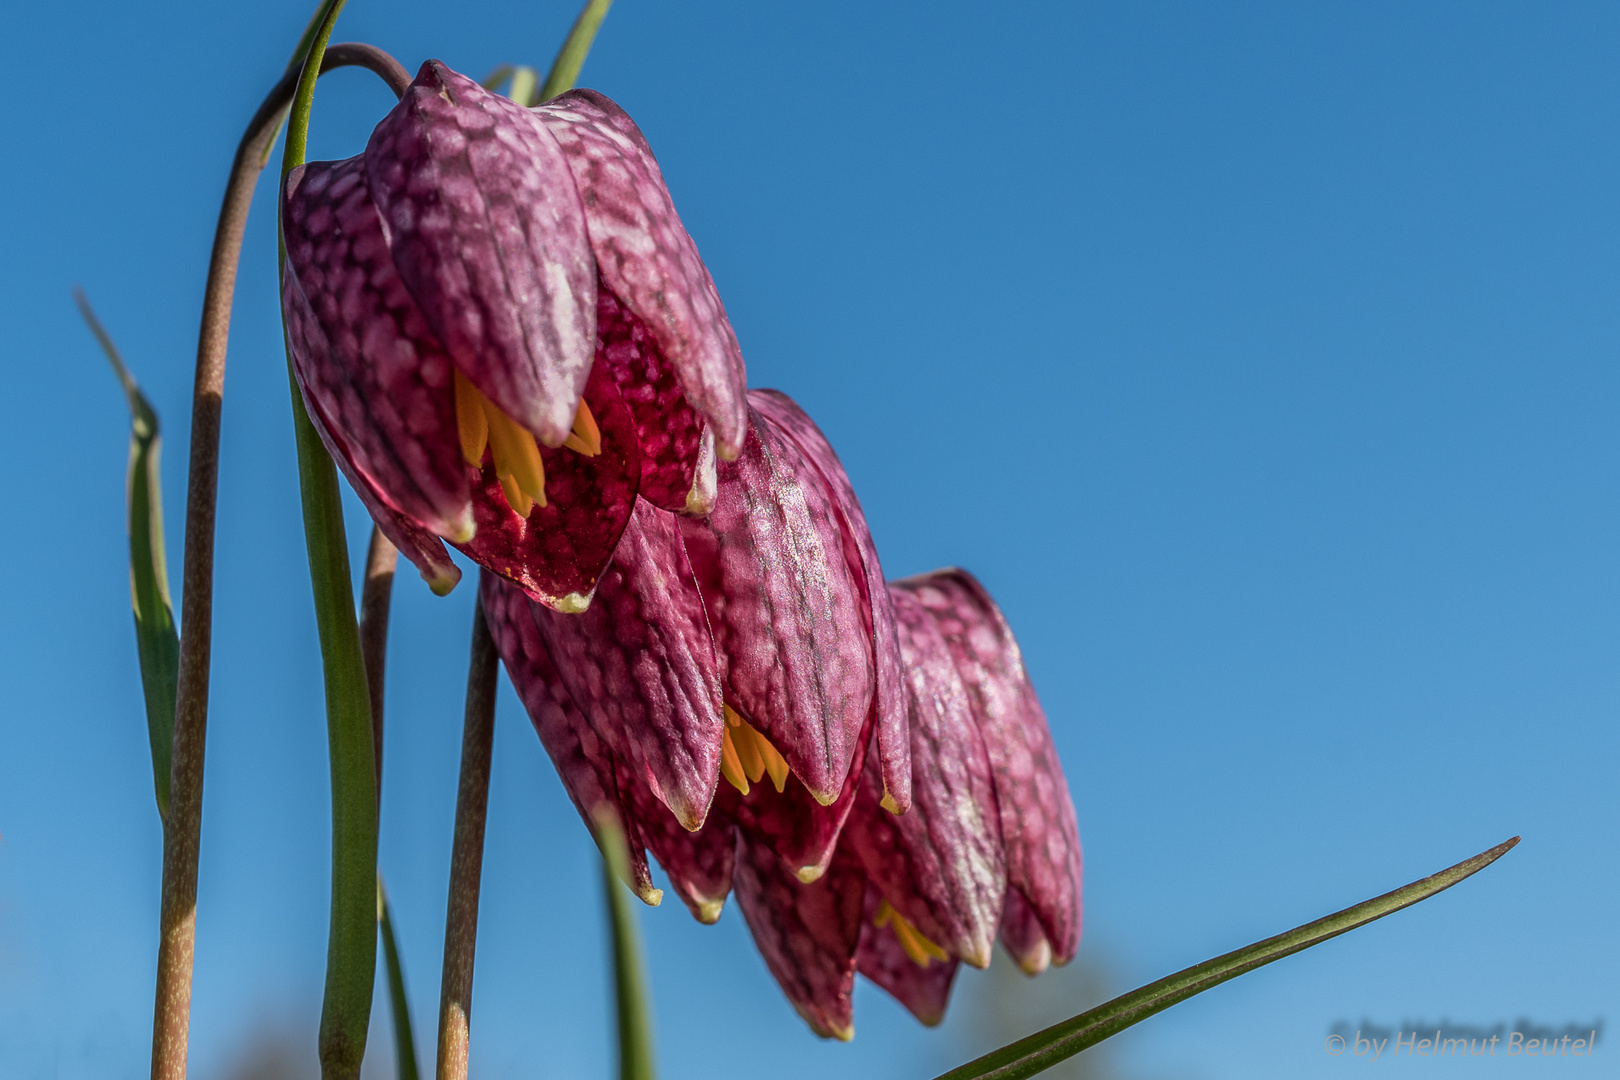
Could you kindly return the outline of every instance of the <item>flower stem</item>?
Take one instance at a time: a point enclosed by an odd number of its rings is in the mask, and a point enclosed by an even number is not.
[[[605,813],[596,820],[596,834],[602,850],[604,898],[606,902],[613,958],[620,1080],[652,1080],[656,1077],[652,1014],[644,954],[631,895],[624,883],[630,879],[625,838],[617,818]]]
[[[480,602],[475,609],[470,653],[463,740],[446,919],[437,1050],[436,1080],[466,1080],[471,1004],[482,863],[492,745],[498,658]]]
[[[195,933],[195,911],[211,651],[213,572],[219,448],[226,354],[237,267],[253,192],[294,92],[306,47],[302,43],[288,72],[270,92],[244,132],[231,167],[217,224],[206,283],[194,382],[183,558],[179,663],[164,844],[151,1077],[155,1080],[185,1080]],[[328,48],[320,66],[323,72],[342,66],[363,66],[377,73],[398,90],[409,83],[408,73],[386,53],[366,45],[340,44]]]
[[[374,524],[372,529],[362,590],[359,630],[361,648],[370,700],[375,773],[379,802],[382,782],[384,723],[384,691],[389,614],[398,555],[398,550]]]
[[[528,101],[519,101],[520,104],[531,106],[550,99],[574,87],[601,24],[613,0],[587,0],[557,55],[537,96]]]

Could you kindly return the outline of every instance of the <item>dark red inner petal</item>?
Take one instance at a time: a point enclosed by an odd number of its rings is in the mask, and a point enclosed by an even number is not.
[[[601,431],[603,449],[593,458],[566,448],[540,450],[546,474],[547,507],[535,506],[526,521],[508,506],[488,452],[482,471],[475,476],[473,501],[477,533],[470,542],[456,546],[471,558],[523,588],[534,599],[562,611],[579,611],[589,600],[633,512],[640,469],[640,456],[631,418],[614,381],[604,372],[593,371],[584,394]]]
[[[687,509],[702,440],[704,419],[689,405],[672,368],[645,324],[600,281],[597,296],[596,368],[607,370],[618,386],[632,418],[642,454],[641,496],[662,509],[677,512]]]
[[[751,785],[748,796],[742,796],[728,783],[719,786],[715,805],[752,836],[772,847],[795,872],[823,873],[831,862],[841,834],[858,797],[863,769],[874,727],[870,720],[858,739],[857,752],[841,792],[833,803],[824,806],[814,798],[796,776],[790,776],[783,792],[778,793],[768,778]]]
[[[943,1018],[959,963],[954,959],[943,962],[933,960],[925,967],[918,965],[904,950],[892,925],[881,927],[874,925],[878,910],[885,897],[869,883],[865,895],[863,926],[856,956],[857,970],[886,991],[926,1025],[936,1026]]]

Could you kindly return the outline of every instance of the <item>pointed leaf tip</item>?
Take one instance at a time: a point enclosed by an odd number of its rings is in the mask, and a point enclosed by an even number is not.
[[[80,287],[73,292],[80,314],[99,343],[125,393],[131,417],[131,428],[127,483],[131,595],[153,767],[155,794],[160,816],[167,818],[179,660],[179,638],[168,585],[162,517],[160,463],[161,442],[159,420]]]
[[[1435,895],[1488,866],[1520,842],[1517,835],[1465,861],[1400,888],[1302,926],[1188,968],[1126,994],[942,1074],[937,1080],[1017,1080],[1038,1074],[1114,1034],[1203,991],[1279,959],[1345,933]]]

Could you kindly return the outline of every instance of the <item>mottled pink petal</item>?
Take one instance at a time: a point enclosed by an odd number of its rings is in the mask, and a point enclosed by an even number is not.
[[[767,845],[751,841],[744,834],[739,843],[733,879],[739,905],[765,962],[792,1005],[817,1035],[848,1040],[853,1037],[851,994],[855,970],[855,951],[860,933],[864,885],[860,870],[848,859],[837,859],[823,879],[804,885]]]
[[[832,861],[842,832],[857,802],[873,727],[869,722],[859,735],[856,756],[837,798],[831,804],[823,805],[791,776],[780,794],[768,779],[752,785],[746,798],[727,783],[719,787],[716,806],[759,842],[769,845],[801,881],[812,881],[824,875]]]
[[[570,698],[531,615],[531,603],[519,590],[487,571],[481,575],[480,596],[490,633],[515,689],[577,810],[595,835],[595,823],[603,813],[613,815],[623,829],[630,860],[631,881],[627,882],[646,903],[657,905],[663,894],[653,886],[644,850],[645,841],[635,815],[620,794],[621,785],[611,748]]]
[[[755,413],[742,455],[719,466],[719,492],[708,520],[682,519],[682,529],[722,660],[727,696],[780,751],[793,772],[820,802],[831,802],[842,788],[871,707],[874,675],[870,642],[864,622],[862,594],[843,557],[843,532],[835,505],[815,469],[792,441]]]
[[[1072,800],[1041,706],[1029,681],[1018,646],[999,610],[978,581],[965,571],[952,568],[894,583],[915,595],[934,616],[951,650],[981,727],[993,769],[1005,848],[1009,883],[1020,890],[1043,927],[1057,963],[1065,963],[1074,956],[1080,938],[1082,858]]]
[[[930,613],[909,593],[897,590],[894,602],[909,699],[914,804],[910,813],[898,817],[880,809],[881,783],[870,757],[856,810],[845,830],[845,842],[859,857],[873,887],[921,933],[954,956],[982,969],[989,964],[1000,921],[1007,876],[995,788],[985,744],[949,648]]]
[[[675,373],[688,401],[712,423],[724,458],[732,458],[741,450],[746,432],[745,373],[740,349],[711,278],[675,210],[651,149],[633,121],[613,101],[592,90],[573,90],[533,110],[555,138],[572,169],[583,205],[590,241],[603,282],[646,324]]]
[[[1000,933],[1002,943],[1014,960],[1025,973],[1032,976],[1040,974],[1050,966],[1053,958],[1052,949],[1038,918],[1018,888],[1009,887],[1003,912]]]
[[[712,493],[705,502],[702,492],[693,493],[696,484],[712,481],[712,460],[706,477],[697,475],[705,432],[705,421],[686,401],[683,392],[645,325],[604,286],[598,290],[596,366],[609,372],[618,385],[633,420],[641,448],[642,464],[639,496],[666,510],[705,512],[712,503]]]
[[[684,901],[695,918],[702,923],[711,924],[717,921],[731,888],[736,838],[736,827],[720,814],[711,814],[698,832],[687,831],[645,785],[633,784],[625,792],[641,838],[663,868],[675,893]]]
[[[884,788],[899,814],[911,808],[912,788],[907,709],[893,607],[876,549],[852,485],[835,451],[817,426],[792,399],[776,390],[750,390],[749,401],[754,408],[789,436],[819,472],[840,513],[844,531],[847,562],[867,604],[863,611],[874,652],[878,750]]]
[[[674,516],[639,501],[588,611],[567,615],[536,605],[533,617],[574,703],[589,715],[597,729],[618,731],[618,743],[636,781],[649,786],[687,830],[701,828],[718,781],[723,725],[720,673],[703,606]]]
[[[943,1019],[959,963],[954,959],[943,961],[931,960],[926,967],[919,965],[906,954],[891,924],[880,928],[875,923],[882,896],[869,882],[865,896],[863,924],[856,955],[856,970],[890,994],[925,1025],[936,1026]]]
[[[338,162],[315,162],[291,173],[283,197],[283,224],[287,255],[282,286],[293,364],[302,390],[343,437],[347,470],[361,477],[379,501],[440,535],[459,539],[473,528],[467,475],[461,467],[452,391],[453,369],[394,270],[379,217],[368,195],[361,158]]]
[[[390,237],[394,264],[454,364],[495,404],[551,446],[567,438],[593,356],[596,274],[581,203],[568,165],[554,138],[530,111],[430,59],[390,114],[373,131],[364,156],[366,178]]]
[[[471,558],[522,587],[531,597],[560,611],[575,613],[586,609],[634,508],[640,453],[629,414],[611,377],[593,370],[584,393],[601,430],[602,452],[589,458],[568,449],[540,449],[546,475],[547,507],[535,506],[526,520],[509,509],[487,450],[480,478],[481,497],[473,499],[477,533],[470,542],[455,545]]]

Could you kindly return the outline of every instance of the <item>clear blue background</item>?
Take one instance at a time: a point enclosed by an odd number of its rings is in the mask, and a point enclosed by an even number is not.
[[[1620,1012],[1615,719],[1620,702],[1620,319],[1620,11],[1611,4],[715,3],[620,0],[584,73],[640,121],[725,299],[756,383],[789,390],[817,417],[849,465],[891,577],[958,562],[982,575],[1020,635],[1073,786],[1087,855],[1085,959],[1116,992],[1416,878],[1520,832],[1525,842],[1499,865],[1430,903],[1199,997],[1119,1038],[1113,1067],[1139,1077],[1332,1078],[1389,1068],[1323,1054],[1335,1021],[1586,1022]],[[166,503],[172,554],[178,556],[190,379],[208,247],[232,147],[307,19],[310,2],[117,4],[10,5],[7,108],[0,110],[0,342],[6,586],[0,593],[0,1074],[22,1078],[139,1077],[147,1070],[160,845],[128,605],[123,508],[124,403],[68,297],[84,283],[167,423]],[[254,1040],[285,1036],[311,1062],[326,933],[328,791],[320,680],[300,526],[275,288],[272,182],[262,184],[247,238],[229,364],[192,1056],[196,1077],[227,1077]],[[503,680],[478,961],[473,1060],[479,1078],[607,1076],[612,1066],[595,852]],[[674,903],[645,913],[665,1075],[928,1076],[958,1052],[959,1035],[924,1031],[870,986],[859,991],[854,1045],[819,1044],[772,985],[735,912],[704,929]],[[394,897],[424,1048],[431,1044],[472,589],[442,601],[402,574],[393,623],[381,863]],[[569,2],[351,2],[337,34],[478,75],[505,61],[546,65],[574,14]],[[311,156],[356,154],[391,97],[373,77],[350,70],[321,82]],[[386,1012],[377,1011],[375,1076],[386,1075]],[[1477,1060],[1437,1070],[1505,1074]]]

